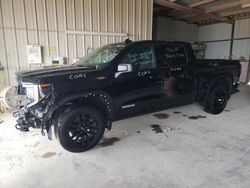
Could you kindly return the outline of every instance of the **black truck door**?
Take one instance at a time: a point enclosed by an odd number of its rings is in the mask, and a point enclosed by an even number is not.
[[[197,80],[194,74],[193,70],[195,69],[189,59],[187,53],[186,49],[184,44],[178,44],[160,43],[155,45],[155,53],[157,65],[157,70],[159,78],[161,78],[162,82],[162,92],[165,99],[164,101],[168,107],[170,105],[191,102],[195,99],[197,90],[196,88]]]
[[[127,53],[123,56],[119,62],[113,83],[112,84],[114,100],[115,110],[116,116],[119,116],[131,114],[137,112],[145,111],[153,105],[151,104],[155,104],[160,97],[161,85],[158,81],[157,73],[155,67],[156,66],[153,45],[149,44],[143,45],[134,47]]]

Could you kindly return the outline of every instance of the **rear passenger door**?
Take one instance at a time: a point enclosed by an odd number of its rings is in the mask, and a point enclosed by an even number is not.
[[[162,92],[164,96],[166,104],[167,105],[175,104],[179,104],[193,101],[196,95],[196,80],[192,72],[194,68],[192,67],[192,63],[189,59],[187,54],[186,49],[184,44],[163,43],[155,44],[155,53],[157,66],[157,70],[159,78],[161,78],[162,82]]]

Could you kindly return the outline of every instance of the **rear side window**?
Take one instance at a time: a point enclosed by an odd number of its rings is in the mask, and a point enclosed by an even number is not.
[[[124,58],[122,62],[126,64],[127,63],[132,64],[133,66],[133,70],[143,70],[155,68],[155,60],[154,53],[152,45],[146,45],[144,46],[140,46],[136,47],[129,52],[128,53]]]
[[[187,59],[184,46],[180,45],[171,45],[161,44],[157,46],[156,45],[155,52],[157,64],[158,67],[164,67],[171,66],[182,65],[187,63]]]

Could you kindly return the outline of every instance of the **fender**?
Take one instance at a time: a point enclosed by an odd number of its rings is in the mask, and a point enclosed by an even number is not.
[[[210,92],[212,88],[216,83],[217,82],[219,82],[221,80],[225,80],[229,82],[229,92],[231,95],[232,89],[232,85],[233,79],[232,75],[228,74],[224,74],[224,75],[219,76],[214,79],[210,82],[208,87],[206,93],[203,103],[203,105],[205,105],[208,98]]]
[[[63,106],[67,105],[74,100],[79,99],[86,99],[86,101],[89,99],[93,98],[98,97],[98,99],[106,109],[105,113],[106,113],[108,121],[107,126],[108,130],[112,129],[111,128],[111,122],[114,116],[113,105],[112,98],[107,92],[103,91],[86,91],[84,92],[83,92],[66,96],[56,101],[55,100],[54,107],[50,110],[49,114],[49,118],[50,117],[55,114],[55,112],[61,108]]]

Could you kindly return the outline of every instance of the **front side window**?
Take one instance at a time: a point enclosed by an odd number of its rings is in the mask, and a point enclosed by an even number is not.
[[[184,46],[180,45],[174,45],[160,44],[162,45],[158,45],[155,49],[156,58],[158,67],[164,67],[176,65],[182,65],[187,63],[187,60]]]
[[[154,53],[152,45],[145,45],[147,46],[142,46],[136,47],[129,52],[124,58],[122,62],[122,63],[127,64],[132,64],[133,68],[133,70],[145,70],[155,68],[155,60]]]

